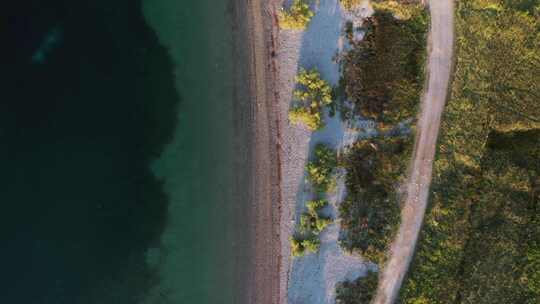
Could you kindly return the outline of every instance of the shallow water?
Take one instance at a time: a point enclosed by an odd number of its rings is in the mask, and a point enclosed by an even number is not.
[[[233,207],[242,202],[232,202],[232,101],[231,27],[225,2],[148,0],[143,4],[133,0],[104,1],[22,0],[10,4],[0,12],[0,19],[6,21],[6,35],[1,49],[0,96],[0,201],[3,207],[0,217],[2,275],[0,283],[0,303],[29,304],[130,303],[233,303],[234,247]]]
[[[154,298],[163,295],[172,303],[234,303],[234,222],[234,205],[243,202],[232,201],[233,189],[233,97],[234,91],[232,34],[231,16],[226,1],[207,0],[201,1],[145,0],[144,11],[146,18],[168,50],[175,64],[175,84],[182,97],[178,119],[179,123],[174,139],[162,157],[155,163],[154,172],[164,179],[166,192],[170,199],[168,222],[162,241],[163,258],[160,265],[160,285],[153,292]]]

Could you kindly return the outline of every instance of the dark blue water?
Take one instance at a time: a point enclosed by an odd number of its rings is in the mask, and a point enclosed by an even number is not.
[[[0,303],[17,304],[137,303],[148,289],[158,283],[156,275],[147,264],[147,248],[158,247],[166,223],[168,200],[161,181],[154,176],[150,168],[172,137],[177,121],[177,109],[182,99],[174,86],[173,67],[168,52],[159,42],[156,35],[144,20],[139,0],[43,1],[18,0],[3,3],[0,13],[1,48],[0,52],[0,200],[2,207],[0,215],[1,266]]]

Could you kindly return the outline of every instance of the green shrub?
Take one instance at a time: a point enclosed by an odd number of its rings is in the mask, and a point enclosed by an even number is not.
[[[316,238],[309,238],[302,241],[302,245],[305,249],[305,252],[308,253],[314,253],[318,251],[320,247],[320,240]]]
[[[298,257],[303,256],[310,253],[314,253],[318,251],[320,247],[320,242],[316,237],[312,237],[303,239],[301,238],[294,237],[290,239],[291,249],[292,254],[294,257]]]
[[[323,124],[322,120],[321,113],[318,112],[312,113],[311,109],[303,107],[293,107],[289,112],[289,120],[294,124],[303,124],[311,130],[317,130],[322,128]]]
[[[344,9],[348,10],[352,10],[352,9],[360,4],[362,0],[340,0],[340,3]]]
[[[305,252],[305,250],[303,246],[302,245],[302,240],[298,239],[293,237],[293,238],[290,239],[291,251],[293,256],[296,257],[303,256]]]
[[[420,13],[424,8],[420,3],[420,1],[416,0],[374,0],[373,5],[374,9],[379,10],[383,10],[391,12],[396,18],[403,20],[407,20]]]
[[[320,244],[317,236],[330,224],[332,223],[332,219],[321,214],[321,210],[329,204],[326,200],[314,200],[306,202],[307,211],[300,216],[300,221],[299,226],[301,234],[291,240],[291,245],[293,256],[301,256],[308,252],[314,252],[318,250]],[[323,144],[318,144],[315,148],[315,159],[307,165],[308,179],[319,193],[326,192],[332,183],[333,179],[332,174],[337,164],[337,160],[335,151]]]
[[[335,180],[333,174],[337,165],[337,157],[335,151],[324,144],[318,144],[315,148],[315,156],[314,160],[308,163],[306,168],[307,172],[307,179],[318,193],[323,193],[328,191],[335,187]]]
[[[376,292],[378,285],[378,272],[368,271],[367,277],[362,277],[352,282],[348,281],[340,283],[336,286],[336,304],[370,304]]]
[[[329,204],[328,203],[326,200],[314,200],[312,201],[308,201],[306,204],[307,210],[308,208],[308,213],[312,213],[313,214],[318,212]]]
[[[396,19],[388,12],[377,11],[373,16],[368,19],[365,38],[359,42],[352,41],[353,48],[345,54],[342,61],[343,73],[340,83],[348,99],[354,103],[356,111],[364,117],[371,119],[383,124],[391,125],[416,116],[416,110],[420,102],[420,98],[424,82],[423,71],[426,55],[426,41],[428,25],[428,17],[425,11],[406,21]]]
[[[294,91],[294,98],[295,102],[289,112],[289,118],[292,124],[304,124],[311,130],[318,130],[324,126],[323,115],[323,110],[325,106],[329,106],[332,102],[332,89],[328,83],[321,79],[319,72],[315,69],[308,71],[302,69],[296,78],[297,84],[300,87]]]
[[[301,30],[306,28],[314,15],[314,12],[310,9],[309,4],[306,0],[294,0],[293,4],[288,11],[284,9],[281,10],[278,15],[280,27],[284,29]]]
[[[383,263],[388,247],[394,237],[400,222],[400,209],[397,194],[397,185],[404,180],[406,169],[411,157],[412,141],[406,138],[383,138],[379,139],[362,140],[355,143],[344,158],[344,164],[347,170],[346,180],[347,192],[347,197],[340,205],[339,209],[343,234],[340,244],[345,249],[349,251],[358,251],[366,258],[376,263]]]
[[[327,201],[323,200],[316,200],[314,201],[308,201],[306,204],[308,211],[302,214],[300,220],[300,230],[304,233],[317,235],[321,233],[332,221],[329,217],[322,216],[320,212],[328,203]]]

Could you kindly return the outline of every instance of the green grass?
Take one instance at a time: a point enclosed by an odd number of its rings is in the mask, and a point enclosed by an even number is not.
[[[524,5],[525,1],[485,0],[457,1],[456,24],[457,41],[456,66],[451,97],[445,109],[435,164],[430,205],[427,211],[415,258],[401,291],[399,303],[489,303],[494,304],[520,303],[527,304],[540,303],[540,215],[538,203],[540,194],[540,108],[538,96],[540,89],[540,45],[538,5]]]

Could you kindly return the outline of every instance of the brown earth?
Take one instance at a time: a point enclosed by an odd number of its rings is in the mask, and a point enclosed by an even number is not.
[[[280,213],[279,182],[278,127],[276,103],[273,86],[275,74],[273,58],[275,29],[272,8],[263,0],[231,0],[234,18],[235,37],[245,37],[235,40],[235,47],[237,96],[238,100],[235,117],[240,118],[235,122],[238,139],[236,145],[238,169],[244,167],[246,160],[250,168],[248,176],[237,176],[236,181],[235,192],[238,197],[246,197],[250,203],[246,210],[239,210],[239,214],[248,217],[248,226],[240,228],[239,234],[243,235],[248,247],[244,254],[239,254],[236,289],[240,292],[237,298],[237,303],[258,304],[271,304],[279,302],[280,292],[279,276],[280,270]],[[243,146],[247,142],[241,138],[248,138],[249,146]]]

